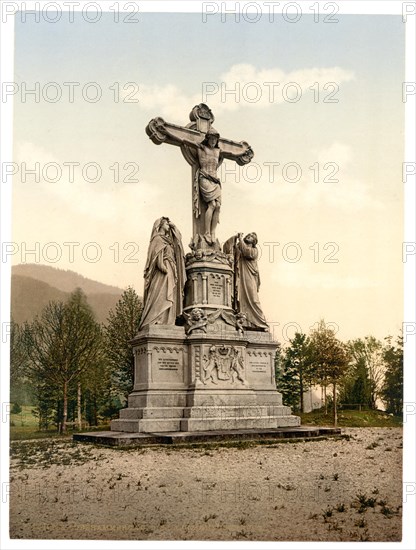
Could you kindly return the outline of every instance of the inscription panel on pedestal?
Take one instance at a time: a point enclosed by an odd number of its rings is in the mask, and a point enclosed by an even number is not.
[[[225,290],[224,286],[225,282],[224,279],[224,275],[220,274],[210,274],[208,278],[208,302],[212,304],[225,305]]]
[[[183,366],[184,358],[183,347],[179,346],[155,346],[152,350],[152,382],[181,383],[183,382],[184,365]]]
[[[250,383],[255,385],[257,381],[262,384],[271,382],[272,371],[271,362],[271,357],[272,353],[270,351],[256,350],[247,350],[248,367],[247,371],[247,375]]]
[[[135,364],[135,384],[139,384],[145,382],[147,378],[147,358],[146,347],[142,346],[144,347],[139,347],[135,348],[134,352]]]
[[[158,357],[157,360],[157,366],[159,370],[176,371],[180,368],[180,363],[179,359],[174,357],[168,358],[162,357]]]
[[[251,361],[250,364],[252,372],[257,373],[266,373],[269,367],[269,363],[266,359],[266,361],[260,361],[256,360],[258,361]]]

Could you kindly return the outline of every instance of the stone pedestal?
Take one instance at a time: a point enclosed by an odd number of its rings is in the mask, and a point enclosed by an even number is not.
[[[237,314],[232,307],[234,291],[233,259],[216,248],[212,250],[199,250],[186,257],[186,280],[183,314],[180,320],[183,326],[151,325],[145,327],[132,342],[135,361],[135,382],[133,390],[128,399],[128,408],[120,410],[120,418],[111,422],[111,430],[126,432],[152,432],[199,431],[278,428],[301,425],[299,417],[293,416],[290,409],[282,404],[282,395],[276,391],[274,360],[277,347],[269,332],[249,330],[244,330]]]
[[[289,407],[283,406],[281,394],[276,391],[274,375],[274,358],[277,347],[269,332],[247,331],[243,333],[219,316],[212,325],[194,329],[188,326],[188,335],[184,326],[150,325],[139,333],[132,343],[135,360],[135,386],[128,400],[128,408],[121,410],[119,419],[112,421],[111,426],[112,431],[133,432],[152,432],[199,431],[276,428],[300,425],[300,419],[292,415]],[[208,283],[200,276],[197,289],[208,288],[208,302],[199,301],[191,304],[208,310],[227,308],[223,303],[212,304]],[[209,279],[211,272],[204,271]],[[229,276],[226,269],[223,276]],[[226,282],[221,288],[227,289]]]
[[[184,311],[186,312],[196,308],[201,308],[207,313],[214,311],[219,308],[227,309],[232,313],[233,270],[231,266],[227,264],[211,261],[195,261],[187,265],[186,269],[187,275],[187,280],[185,288],[185,298]]]

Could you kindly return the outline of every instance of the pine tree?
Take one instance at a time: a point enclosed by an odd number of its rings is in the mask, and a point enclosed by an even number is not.
[[[340,382],[340,402],[347,404],[359,404],[371,408],[371,385],[366,364],[365,359],[362,357],[357,360],[352,359],[346,374]],[[347,345],[349,350],[349,342]]]
[[[290,345],[285,351],[281,361],[281,371],[279,379],[279,389],[282,393],[284,402],[295,410],[299,410],[303,413],[303,398],[304,392],[308,390],[311,384],[312,379],[310,351],[309,346],[309,338],[304,334],[300,333],[296,333],[293,339],[290,340]]]
[[[128,287],[123,293],[114,310],[110,310],[107,324],[105,328],[105,342],[106,354],[111,370],[113,383],[115,390],[126,398],[131,391],[134,383],[134,359],[132,349],[130,342],[138,332],[142,308],[142,303],[133,288]]]
[[[392,344],[392,338],[390,337],[386,338],[387,342],[387,345],[384,352],[384,360],[386,364],[386,368],[385,377],[381,393],[382,397],[386,404],[386,411],[396,415],[401,415],[403,411],[403,337],[401,334],[396,341],[396,345]]]
[[[368,382],[366,389],[368,393],[365,397],[365,402],[369,402],[370,408],[377,409],[377,401],[381,396],[385,370],[383,343],[372,336],[366,336],[365,338],[361,338],[348,342],[347,346],[352,359],[352,363],[365,369]]]

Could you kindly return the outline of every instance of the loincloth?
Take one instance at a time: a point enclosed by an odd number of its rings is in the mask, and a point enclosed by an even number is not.
[[[199,174],[199,187],[200,193],[204,201],[208,203],[215,200],[221,205],[221,184],[219,179],[200,171]]]

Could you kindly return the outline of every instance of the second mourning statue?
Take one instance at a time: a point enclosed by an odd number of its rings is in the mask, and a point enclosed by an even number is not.
[[[183,246],[180,232],[172,222],[167,217],[161,217],[155,221],[152,231],[144,274],[145,283],[143,300],[144,304],[141,322],[139,329],[147,325],[155,324],[174,325],[177,316],[182,313],[183,291],[186,278]]]
[[[268,326],[260,304],[258,293],[260,285],[260,279],[257,261],[258,256],[257,243],[258,241],[256,233],[249,233],[243,239],[243,234],[239,232],[238,236],[231,237],[224,245],[224,252],[234,254],[234,259],[235,271],[234,275],[235,293],[235,302],[234,306],[237,312],[245,316],[244,324],[248,327],[252,328],[256,328],[267,331],[269,327]]]

